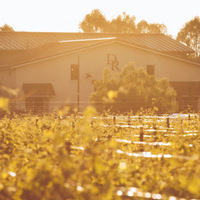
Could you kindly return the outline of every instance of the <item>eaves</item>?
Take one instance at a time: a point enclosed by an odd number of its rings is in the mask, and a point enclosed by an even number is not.
[[[118,41],[121,45],[122,44],[132,47],[142,50],[150,52],[156,54],[167,57],[178,60],[188,63],[200,66],[200,63],[199,63],[192,61],[182,58],[167,54],[168,53],[165,53],[151,49],[146,48],[139,46],[129,43],[123,41],[118,39]]]
[[[95,48],[109,44],[116,43],[116,38],[112,38],[112,39],[105,41],[90,45],[83,46],[85,47],[71,49],[67,51],[62,51],[58,53],[57,53],[54,55],[46,57],[39,59],[34,60],[22,63],[16,64],[15,64],[8,66],[9,68],[14,69],[27,66],[28,65],[38,63],[49,60],[57,58],[64,56],[71,55],[77,53],[78,53],[91,49]]]
[[[65,56],[73,54],[82,52],[87,50],[92,49],[110,44],[118,43],[121,44],[138,49],[149,52],[159,55],[167,57],[172,59],[179,60],[183,62],[200,66],[200,63],[198,63],[182,58],[171,55],[158,51],[133,44],[122,40],[123,39],[116,38],[112,38],[112,39],[97,43],[90,45],[88,45],[84,46],[84,47],[71,49],[67,51],[62,51],[54,55],[30,61],[5,67],[7,69],[8,67],[12,69],[14,69],[27,66],[28,65],[37,63]]]

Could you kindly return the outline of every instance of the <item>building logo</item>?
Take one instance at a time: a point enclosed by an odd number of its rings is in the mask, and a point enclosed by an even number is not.
[[[107,54],[107,64],[111,65],[111,66],[112,71],[120,71],[120,68],[118,67],[119,63],[117,59],[116,55],[112,54]]]

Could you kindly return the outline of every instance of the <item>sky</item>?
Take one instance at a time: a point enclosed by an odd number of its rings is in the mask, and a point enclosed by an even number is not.
[[[111,20],[124,12],[129,15],[136,17],[136,23],[142,20],[145,20],[149,23],[158,23],[167,25],[168,34],[172,35],[175,38],[180,30],[184,25],[184,24],[192,19],[196,16],[200,16],[200,0],[0,0],[0,26],[7,24],[13,27],[15,31],[44,32],[80,32],[79,23],[84,19],[85,15],[90,13],[94,9],[99,9],[106,18],[107,20]]]

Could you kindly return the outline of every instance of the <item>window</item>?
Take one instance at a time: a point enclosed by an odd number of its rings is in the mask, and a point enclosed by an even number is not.
[[[71,66],[71,80],[78,80],[79,78],[79,65],[74,64],[72,65]]]
[[[155,73],[155,69],[154,65],[147,65],[147,66],[146,70],[147,68],[147,73],[150,75],[154,75]]]
[[[44,112],[48,112],[49,110],[49,98],[41,97],[27,97],[26,100],[26,111],[31,112],[29,111],[36,113]]]

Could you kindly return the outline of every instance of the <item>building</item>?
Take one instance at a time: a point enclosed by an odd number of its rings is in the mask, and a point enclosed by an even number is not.
[[[179,110],[186,109],[189,104],[195,111],[200,111],[200,64],[189,59],[188,56],[194,53],[193,50],[165,35],[161,34],[124,34],[102,33],[50,33],[28,32],[0,32],[0,84],[9,88],[19,88],[18,96],[12,102],[12,110],[30,111],[31,110],[36,112],[43,111],[51,111],[55,108],[59,108],[65,105],[77,106],[82,110],[89,102],[89,97],[94,88],[93,84],[94,80],[101,79],[103,69],[107,67],[117,71],[129,62],[134,62],[137,67],[144,67],[148,73],[154,75],[158,78],[166,77],[177,91],[178,95]]]

